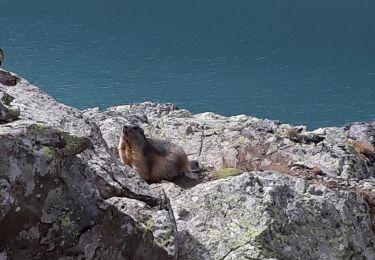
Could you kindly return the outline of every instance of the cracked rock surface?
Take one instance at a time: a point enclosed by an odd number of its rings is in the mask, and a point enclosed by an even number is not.
[[[180,259],[316,259],[373,259],[375,250],[374,238],[368,207],[362,197],[353,191],[343,190],[336,191],[326,188],[323,184],[315,185],[310,185],[306,180],[276,173],[264,172],[252,172],[226,179],[216,180],[203,185],[198,185],[188,191],[184,191],[172,184],[163,185],[171,199],[176,218],[177,224],[180,234]]]
[[[16,120],[19,116],[20,115],[20,111],[18,107],[12,106],[11,103],[13,99],[13,97],[9,95],[4,92],[0,92],[0,124],[2,123]]]
[[[243,115],[226,117],[212,113],[193,114],[172,104],[143,103],[111,107],[101,112],[97,107],[82,111],[60,104],[22,78],[14,87],[0,86],[0,91],[15,98],[11,104],[20,108],[19,120],[0,124],[0,168],[0,257],[34,259],[69,257],[73,259],[316,259],[375,259],[375,153],[375,122],[357,122],[341,127],[328,127],[309,131],[303,126],[294,126],[270,120]],[[149,185],[140,178],[135,171],[121,164],[117,157],[116,147],[124,124],[139,124],[148,136],[167,139],[182,146],[191,161],[198,162],[201,179],[197,183],[185,179]]]

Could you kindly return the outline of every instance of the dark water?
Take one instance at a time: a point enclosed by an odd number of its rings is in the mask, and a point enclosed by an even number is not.
[[[6,57],[4,67],[20,74],[42,88],[61,102],[80,108],[99,106],[103,108],[115,105],[149,100],[175,103],[194,112],[213,111],[224,115],[245,114],[275,119],[294,124],[305,124],[312,128],[329,125],[341,125],[349,121],[375,119],[375,0],[350,0],[263,0],[259,1],[243,0],[187,0],[183,1],[123,0],[0,0],[0,45],[5,51]]]

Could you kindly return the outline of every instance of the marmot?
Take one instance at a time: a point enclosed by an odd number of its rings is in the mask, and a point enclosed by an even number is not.
[[[130,166],[136,170],[143,179],[150,182],[157,182],[161,180],[171,180],[178,176],[185,174],[187,177],[196,179],[196,176],[191,172],[189,163],[186,154],[181,147],[166,140],[149,138],[146,137],[143,130],[139,126],[133,125],[125,126],[123,128],[118,147],[119,156],[122,163]]]

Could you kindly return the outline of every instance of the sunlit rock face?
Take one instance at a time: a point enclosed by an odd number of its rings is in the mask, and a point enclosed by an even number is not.
[[[10,87],[0,84],[0,91],[12,99],[12,105],[19,108],[20,114],[17,120],[5,120],[0,123],[0,259],[61,259],[118,259],[176,259],[178,250],[176,236],[176,227],[168,200],[163,193],[152,189],[131,169],[122,165],[110,151],[99,129],[94,122],[82,116],[82,112],[59,103],[22,78],[17,85]],[[131,207],[134,203],[141,205],[137,212],[143,216],[132,216]],[[160,234],[168,241],[161,243]]]

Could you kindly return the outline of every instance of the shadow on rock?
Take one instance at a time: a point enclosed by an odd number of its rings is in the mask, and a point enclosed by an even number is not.
[[[10,73],[5,71],[1,71],[0,69],[0,84],[2,84],[6,86],[14,86],[21,80],[18,77],[14,76]]]
[[[210,255],[208,250],[206,249],[204,245],[199,242],[196,238],[188,232],[187,231],[183,231],[179,233],[179,250],[178,259],[183,260],[199,260],[210,259]]]
[[[172,182],[178,186],[184,189],[188,189],[193,187],[197,185],[206,181],[206,180],[201,178],[197,180],[189,178],[185,176],[180,176],[178,177],[177,177],[170,182]]]
[[[133,219],[105,201],[99,196],[95,182],[96,171],[89,168],[87,162],[75,155],[87,151],[90,147],[90,141],[85,137],[78,137],[62,131],[39,124],[33,124],[26,127],[20,132],[11,132],[6,135],[0,135],[0,171],[0,238],[0,250],[6,259],[49,259],[71,258],[80,259],[173,259],[162,248],[154,243],[154,239],[151,233],[146,231]]]

